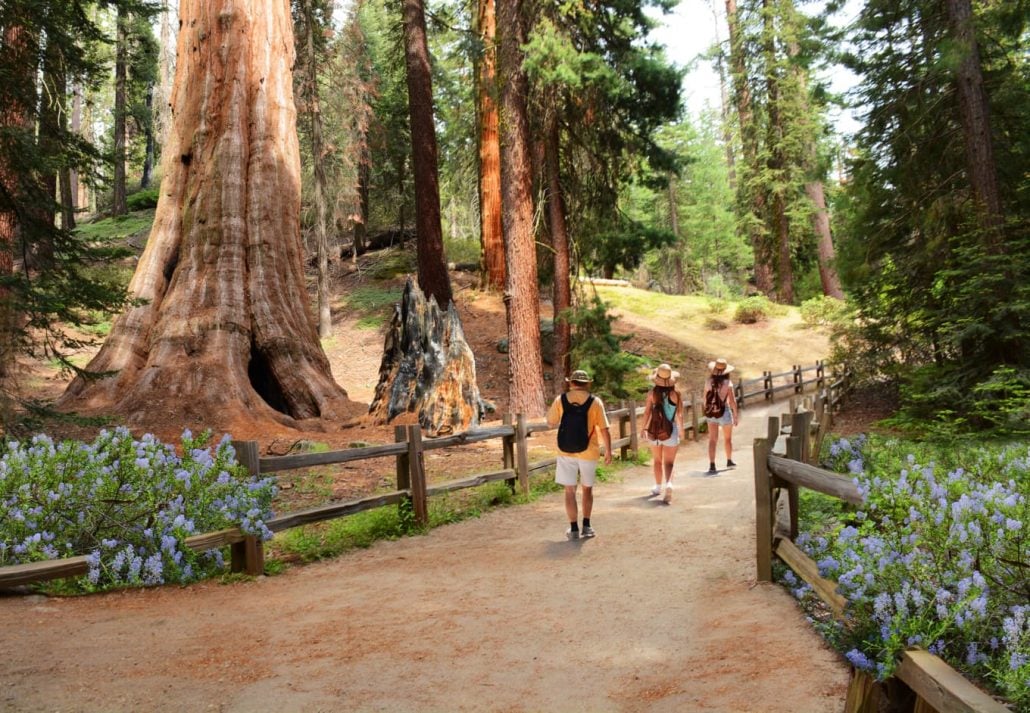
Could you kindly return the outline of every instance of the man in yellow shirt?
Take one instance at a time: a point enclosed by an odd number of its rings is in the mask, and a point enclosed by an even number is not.
[[[547,414],[547,421],[551,428],[558,427],[558,445],[560,453],[557,458],[555,481],[564,486],[565,506],[570,525],[566,533],[567,539],[589,538],[596,535],[590,523],[593,500],[592,489],[595,483],[600,451],[597,436],[604,440],[605,452],[605,465],[612,463],[611,437],[607,415],[602,401],[590,392],[591,377],[584,370],[575,370],[567,380],[570,389],[553,400]],[[577,478],[583,487],[583,526],[579,528],[577,506]]]

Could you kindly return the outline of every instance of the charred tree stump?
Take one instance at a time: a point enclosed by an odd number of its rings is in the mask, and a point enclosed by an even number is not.
[[[465,338],[458,313],[453,303],[445,310],[441,310],[433,298],[428,299],[409,278],[400,301],[396,306],[385,341],[379,379],[369,411],[374,423],[387,424],[403,414],[417,414],[419,424],[428,435],[438,435],[467,430],[478,425],[483,407],[476,379],[474,355]]]

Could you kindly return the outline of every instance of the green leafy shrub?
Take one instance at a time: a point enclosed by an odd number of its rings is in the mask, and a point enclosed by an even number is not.
[[[835,327],[853,319],[852,310],[845,301],[826,296],[819,296],[803,301],[800,308],[801,318],[806,325],[813,327]]]
[[[156,208],[160,193],[159,188],[151,188],[139,191],[126,197],[128,211],[137,211]]]
[[[744,324],[751,324],[766,320],[773,312],[773,308],[771,303],[765,296],[757,295],[753,295],[742,300],[738,303],[734,312],[734,321]]]
[[[645,362],[640,358],[623,351],[621,345],[630,337],[614,334],[611,327],[615,317],[608,312],[607,304],[595,295],[589,305],[581,305],[564,312],[573,329],[573,346],[571,352],[572,369],[586,369],[594,380],[592,388],[607,403],[627,398],[631,395],[624,382]]]
[[[846,621],[820,625],[854,665],[884,679],[893,673],[899,654],[908,646],[921,646],[1007,697],[1020,710],[1030,710],[1030,581],[1025,574],[1030,566],[1030,446],[1024,443],[1005,446],[964,446],[952,442],[943,447],[905,442],[895,439],[862,437],[837,441],[829,449],[829,458],[836,470],[851,474],[862,495],[862,506],[831,518],[799,537],[799,544],[817,562],[821,576],[836,580],[847,601]],[[811,592],[790,573],[784,577],[796,595],[807,601]]]
[[[87,555],[90,572],[76,584],[87,591],[126,585],[153,585],[168,582],[186,582],[206,576],[223,565],[221,551],[199,553],[184,545],[187,537],[234,526],[267,540],[272,536],[264,522],[271,516],[270,503],[276,491],[274,479],[254,479],[239,465],[227,436],[213,448],[208,447],[209,433],[195,438],[186,430],[181,440],[181,455],[149,434],[136,441],[126,429],[104,430],[92,444],[69,441],[57,444],[45,435],[36,435],[29,443],[7,442],[0,458],[0,566]]]
[[[707,308],[710,313],[715,314],[720,314],[725,311],[728,304],[727,300],[719,298],[710,297],[706,298]]]

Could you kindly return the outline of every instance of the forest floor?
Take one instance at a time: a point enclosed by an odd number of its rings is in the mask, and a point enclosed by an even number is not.
[[[703,441],[683,443],[677,460],[675,497],[669,506],[650,496],[651,466],[630,466],[598,486],[593,518],[597,538],[567,542],[561,493],[546,495],[526,505],[490,510],[482,516],[313,564],[287,568],[283,574],[224,585],[214,581],[82,597],[0,596],[0,640],[6,653],[0,668],[0,711],[709,711],[826,712],[842,710],[849,668],[815,633],[784,588],[755,582],[752,439],[765,433],[765,416],[782,411],[782,403],[747,408],[735,438],[737,467],[706,478],[707,456]],[[625,310],[617,329],[634,335],[625,348],[674,363],[688,384],[700,385],[707,360],[724,355],[747,377],[826,356],[825,335],[798,328],[796,316],[716,330],[694,329],[689,314],[638,314]],[[334,336],[325,344],[336,377],[354,401],[368,402],[376,385],[383,335],[359,311],[342,309],[349,295],[369,279],[353,271],[341,277]],[[496,344],[505,334],[503,303],[459,273],[455,275],[458,308],[474,352],[482,395],[504,412],[508,367]],[[392,485],[392,462],[381,469],[359,465],[337,469],[321,489],[284,479],[279,512],[327,500],[347,499]],[[311,431],[232,435],[259,440],[263,454],[286,453],[297,441],[316,441],[332,447],[392,441],[392,428],[359,423],[346,428],[321,427]],[[430,481],[457,478],[500,463],[497,443],[426,454]],[[883,414],[878,404],[867,401],[837,426],[853,432]],[[64,382],[39,366],[37,388],[58,393]],[[156,420],[147,429],[174,440],[184,425]],[[536,436],[534,449],[551,451],[549,438]]]

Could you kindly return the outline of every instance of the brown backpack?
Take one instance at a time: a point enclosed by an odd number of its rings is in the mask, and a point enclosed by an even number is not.
[[[657,387],[653,394],[650,417],[644,434],[652,441],[662,441],[672,437],[673,424],[666,414],[664,406],[669,400],[668,392]]]

